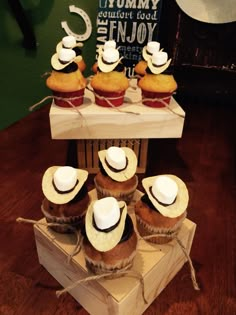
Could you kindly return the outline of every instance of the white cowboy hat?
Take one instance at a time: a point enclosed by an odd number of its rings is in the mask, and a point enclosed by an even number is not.
[[[145,61],[146,61],[151,57],[153,53],[158,52],[160,49],[160,43],[156,41],[152,41],[148,42],[146,46],[144,46],[142,51],[142,55]]]
[[[77,42],[75,37],[71,35],[69,35],[64,37],[63,37],[61,41],[57,44],[56,48],[56,52],[58,52],[63,48],[68,49],[72,49],[76,47],[83,47],[83,43],[79,42]]]
[[[101,71],[106,73],[109,72],[113,71],[120,62],[122,58],[119,57],[119,53],[118,49],[112,48],[108,48],[103,51],[99,53],[98,60],[98,66]]]
[[[219,0],[176,0],[176,1],[179,6],[186,14],[192,18],[202,22],[218,24],[232,22],[236,21],[236,0],[229,0],[225,1]]]
[[[167,175],[154,176],[142,179],[142,184],[149,198],[153,205],[163,216],[167,217],[174,218],[179,216],[186,211],[188,204],[189,200],[189,196],[187,188],[185,184],[181,179],[174,175],[167,174]]]
[[[72,200],[78,193],[83,186],[86,181],[88,177],[88,173],[86,170],[76,169],[72,167],[68,166],[52,166],[47,169],[43,176],[42,183],[42,189],[45,196],[48,200],[56,204],[64,204]]]
[[[162,51],[157,51],[159,52],[155,52],[148,60],[147,63],[148,67],[153,74],[159,74],[163,72],[170,66],[171,60],[172,59],[167,60],[168,58],[168,56],[166,52]]]
[[[109,40],[105,42],[104,45],[100,46],[99,47],[98,52],[99,54],[103,52],[105,50],[109,48],[113,48],[116,49],[116,42],[113,40]]]
[[[75,50],[62,48],[59,52],[54,54],[51,59],[51,63],[52,67],[56,70],[61,70],[63,69],[75,60],[76,56]]]
[[[114,197],[106,197],[101,199],[93,201],[90,205],[87,211],[85,219],[85,228],[88,239],[94,248],[102,252],[109,251],[117,245],[121,239],[125,226],[126,217],[127,213],[127,204],[123,201],[118,202]]]
[[[105,171],[108,175],[110,177],[114,180],[119,182],[123,182],[126,181],[134,176],[136,172],[137,168],[137,158],[135,152],[131,149],[127,147],[118,147],[112,146],[107,149],[99,151],[98,154],[101,163]]]

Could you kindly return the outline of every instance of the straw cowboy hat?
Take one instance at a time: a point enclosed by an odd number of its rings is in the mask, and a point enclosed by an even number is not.
[[[88,172],[84,170],[78,169],[68,166],[52,166],[47,169],[43,176],[42,183],[42,189],[45,196],[48,200],[56,204],[65,204],[73,199],[78,193],[83,186],[86,181],[88,177]]]
[[[62,48],[61,50],[53,55],[51,59],[51,63],[52,67],[56,70],[61,70],[63,69],[75,60],[76,56],[75,50]]]
[[[112,48],[108,48],[99,53],[98,60],[98,66],[101,71],[106,73],[109,72],[113,71],[120,62],[122,58],[122,57],[120,58],[118,49]]]
[[[153,53],[153,55],[148,59],[147,63],[148,67],[153,74],[159,74],[163,72],[170,66],[171,60],[172,59],[167,60],[168,58],[168,56],[166,52],[162,51],[160,51]]]
[[[118,201],[112,197],[108,197],[93,201],[90,205],[87,211],[85,219],[85,226],[86,234],[89,240],[93,247],[99,251],[104,252],[109,251],[117,245],[121,239],[124,230],[127,212],[127,204],[123,201]]]
[[[119,182],[123,182],[126,181],[134,176],[136,172],[137,168],[137,158],[135,152],[131,149],[127,147],[118,147],[112,146],[105,150],[102,150],[98,152],[99,159],[105,171],[108,175],[110,177],[114,180]]]
[[[217,24],[233,22],[236,21],[236,0],[229,0],[225,1],[219,0],[176,0],[176,1],[179,6],[183,11],[185,13],[192,18],[202,22]]]
[[[179,216],[186,211],[188,205],[189,197],[188,191],[186,185],[181,179],[174,175],[167,174],[167,175],[154,176],[142,179],[142,184],[149,198],[153,205],[162,215],[167,217],[174,218]]]

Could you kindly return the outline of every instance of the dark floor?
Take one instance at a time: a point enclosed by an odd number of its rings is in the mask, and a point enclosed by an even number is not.
[[[199,314],[222,315],[236,315],[236,191],[235,144],[236,108],[231,101],[216,102],[203,99],[193,99],[177,96],[187,114],[182,139],[150,140],[146,175],[172,173],[182,178],[186,183],[189,190],[190,198],[188,218],[198,224],[192,248],[191,255],[201,288],[200,292],[194,291],[189,275],[189,268],[186,264],[144,314],[177,315],[195,315]],[[67,141],[61,140],[51,140],[48,116],[49,106],[46,106],[0,133],[1,197],[0,220],[0,315],[60,315],[87,314],[69,294],[56,299],[55,290],[61,286],[39,265],[32,226],[14,223],[18,216],[37,220],[41,218],[40,206],[42,198],[41,177],[47,167],[54,165],[64,165],[66,158]],[[89,188],[93,188],[92,174],[89,179]]]

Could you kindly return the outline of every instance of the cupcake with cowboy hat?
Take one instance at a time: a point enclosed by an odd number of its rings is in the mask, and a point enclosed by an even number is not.
[[[98,71],[93,77],[91,81],[91,85],[94,91],[95,95],[95,103],[100,106],[109,107],[119,106],[123,104],[125,92],[129,86],[129,82],[124,72],[124,67],[121,62],[122,58],[120,57],[118,49],[112,48],[107,48],[107,49],[100,51],[98,58]]]
[[[55,104],[61,107],[69,107],[78,106],[83,103],[84,90],[86,86],[86,80],[79,69],[77,64],[75,61],[76,55],[75,51],[71,49],[62,48],[52,56],[51,61],[52,70],[50,76],[47,78],[46,83],[47,87],[52,91],[54,96],[55,96],[54,101]]]
[[[45,198],[43,200],[41,209],[48,223],[56,223],[57,225],[52,227],[56,232],[65,233],[71,232],[75,229],[80,228],[84,221],[86,211],[90,203],[90,199],[87,188],[86,183],[88,175],[88,172],[84,170],[78,169],[68,166],[52,166],[47,169],[42,178],[42,190]]]
[[[138,184],[138,178],[136,174],[137,166],[137,158],[135,152],[131,148],[125,147],[120,147],[112,146],[107,149],[99,151],[98,153],[100,165],[100,171],[95,175],[94,180],[95,186],[97,193],[98,199],[105,198],[103,197],[110,196],[114,197],[118,200],[124,200],[128,205],[131,201]]]
[[[112,197],[106,197],[99,200],[93,201],[90,205],[86,214],[85,223],[85,229],[82,233],[84,236],[82,246],[87,267],[90,270],[96,274],[100,274],[122,270],[126,270],[131,268],[136,252],[137,244],[137,237],[132,220],[127,211],[127,204],[123,201],[118,201]]]
[[[168,59],[168,55],[165,51],[156,52],[148,59],[147,64],[146,74],[139,80],[138,85],[142,91],[142,102],[146,105],[152,107],[163,107],[168,106],[172,95],[177,88],[177,84],[172,74],[171,74],[166,71],[170,64],[172,59]]]
[[[181,179],[174,175],[166,174],[168,175],[162,175],[149,177],[142,180],[142,184],[146,193],[136,203],[134,207],[136,217],[138,233],[142,236],[154,236],[146,239],[151,242],[161,244],[166,243],[172,240],[178,232],[187,213],[186,212],[188,206],[189,196],[187,188],[185,184]]]
[[[84,72],[86,68],[86,65],[84,60],[82,54],[81,48],[83,47],[83,43],[79,42],[77,42],[75,37],[71,35],[70,35],[63,37],[61,41],[57,44],[56,48],[56,52],[59,52],[62,48],[67,49],[71,49],[75,51],[76,56],[74,60],[74,62],[76,62],[81,72]]]
[[[153,54],[154,53],[159,51],[160,49],[160,43],[156,41],[149,41],[146,46],[143,47],[141,56],[141,60],[136,64],[134,68],[135,74],[136,74],[141,77],[145,75],[146,73],[147,63],[148,59],[150,59]]]

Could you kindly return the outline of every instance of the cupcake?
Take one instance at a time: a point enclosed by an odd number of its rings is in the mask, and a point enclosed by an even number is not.
[[[186,215],[186,210],[188,205],[189,197],[187,187],[181,179],[173,175],[161,175],[145,178],[143,179],[142,184],[145,190],[145,194],[136,203],[134,207],[136,218],[138,232],[142,237],[156,235],[146,239],[153,243],[163,244],[172,240],[178,232]]]
[[[59,52],[54,54],[51,59],[52,70],[51,75],[47,78],[46,83],[47,87],[52,90],[54,97],[54,103],[59,106],[64,107],[78,106],[82,104],[84,95],[84,90],[86,86],[86,80],[83,76],[77,65],[74,61],[76,57],[74,50],[62,48]]]
[[[111,196],[119,200],[124,200],[128,204],[132,201],[134,193],[137,187],[138,183],[138,178],[136,174],[137,166],[137,158],[133,150],[127,147],[118,147],[112,146],[105,150],[98,151],[100,166],[100,171],[95,175],[94,180],[95,186],[97,193],[98,199],[105,198],[103,197]]]
[[[177,88],[177,84],[172,74],[164,73],[164,72],[169,66],[171,62],[171,59],[167,60],[168,56],[166,52],[160,51],[155,53],[148,59],[147,63],[147,67],[146,74],[139,80],[138,85],[142,91],[142,103],[148,106],[153,107],[163,107],[168,106],[170,100],[173,93]]]
[[[80,228],[84,223],[86,211],[90,203],[90,199],[86,185],[86,181],[88,176],[88,172],[84,170],[78,169],[68,166],[54,166],[47,169],[43,176],[42,183],[42,189],[45,197],[43,200],[41,209],[48,223],[56,223],[57,225],[51,227],[54,231],[62,233],[68,233]]]
[[[142,51],[141,60],[135,65],[134,70],[135,74],[136,74],[141,77],[145,75],[146,73],[147,63],[148,59],[152,56],[152,54],[159,51],[160,49],[160,43],[156,41],[151,41],[147,43],[147,45],[143,47]]]
[[[131,268],[136,253],[137,243],[137,237],[132,220],[127,211],[127,204],[123,201],[118,202],[114,197],[107,197],[102,199],[94,201],[91,203],[86,214],[85,223],[85,228],[82,246],[87,267],[91,271],[96,274],[101,274],[123,270]]]
[[[124,67],[119,56],[119,51],[114,48],[108,48],[108,49],[101,51],[98,58],[98,71],[93,77],[91,81],[91,85],[94,91],[95,95],[95,104],[106,107],[113,107],[123,105],[125,92],[129,86],[129,82],[124,72]]]

